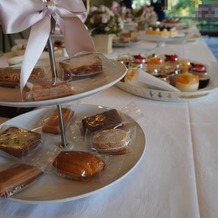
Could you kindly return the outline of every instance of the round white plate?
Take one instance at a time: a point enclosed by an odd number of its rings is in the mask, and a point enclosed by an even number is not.
[[[143,156],[145,151],[145,136],[143,131],[137,122],[136,122],[131,118],[127,116],[128,120],[136,127],[136,134],[134,146],[131,147],[131,151],[123,155],[111,155],[109,156],[105,155],[101,157],[105,159],[106,167],[102,173],[97,178],[87,182],[80,182],[63,178],[58,176],[51,170],[34,183],[27,187],[23,191],[12,196],[8,199],[15,201],[34,204],[41,203],[49,203],[70,201],[92,195],[106,188],[110,187],[123,179],[133,171],[139,163]],[[103,106],[87,105],[78,105],[75,111],[74,117],[66,131],[66,136],[67,140],[74,150],[87,150],[87,148],[79,142],[75,141],[76,136],[72,134],[72,127],[75,121],[81,120],[84,116],[93,115],[97,113],[101,113],[109,109]],[[54,107],[47,108],[39,109],[16,117],[2,124],[0,127],[4,125],[11,125],[29,129],[36,129],[41,132],[40,123],[48,112],[54,109]],[[44,134],[42,148],[48,151],[48,158],[51,151],[55,149],[60,138],[60,136],[54,136],[51,134]],[[0,170],[7,167],[11,163],[6,159],[0,156]],[[39,163],[44,162],[39,160],[35,158]],[[121,116],[126,116],[121,112],[120,111]],[[47,154],[43,151],[43,155]]]
[[[186,92],[170,91],[158,89],[154,89],[150,87],[141,81],[136,82],[138,83],[133,84],[125,82],[119,82],[115,85],[123,90],[127,92],[144,98],[161,101],[181,102],[201,100],[201,99],[206,97],[210,94],[213,93],[218,90],[218,76],[217,72],[218,64],[216,61],[209,66],[209,71],[210,81],[207,87],[194,92]]]
[[[124,65],[117,61],[107,59],[102,56],[103,60],[103,73],[96,75],[96,76],[84,79],[72,81],[71,84],[74,89],[74,94],[70,96],[59,98],[52,99],[41,101],[22,101],[20,90],[17,88],[10,88],[0,87],[0,105],[4,106],[25,107],[35,107],[51,105],[64,103],[79,99],[96,93],[112,86],[125,76],[127,70]]]

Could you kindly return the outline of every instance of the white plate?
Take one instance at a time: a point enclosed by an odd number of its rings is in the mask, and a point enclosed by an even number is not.
[[[95,77],[85,79],[81,80],[77,80],[72,82],[71,83],[75,90],[73,95],[65,97],[41,101],[22,101],[21,95],[19,89],[12,88],[8,88],[0,87],[0,105],[4,106],[25,107],[36,107],[50,105],[59,104],[75,100],[91,95],[108,88],[112,86],[125,76],[127,70],[124,65],[117,61],[106,59],[104,56],[103,66],[104,72],[95,76]]]
[[[106,188],[110,187],[123,179],[133,171],[139,163],[143,156],[145,151],[145,136],[140,126],[132,118],[128,117],[136,128],[136,140],[130,152],[123,155],[101,156],[105,159],[107,166],[99,177],[99,178],[86,182],[85,183],[59,177],[55,173],[51,171],[47,175],[43,175],[40,179],[33,184],[22,191],[9,198],[11,200],[20,202],[36,204],[37,203],[43,203],[64,202],[82,198],[88,196],[92,195]],[[11,125],[18,126],[22,128],[32,129],[36,128],[40,129],[39,127],[40,121],[48,111],[53,110],[53,107],[36,110],[16,117],[6,122],[0,126],[7,125]],[[101,113],[109,109],[101,106],[89,105],[78,105],[73,119],[71,122],[71,127],[75,120],[81,120],[84,116],[93,115],[97,113]],[[72,134],[70,126],[68,126],[66,133],[67,140],[71,146],[72,144],[74,150],[85,150],[80,143],[74,142],[75,135]],[[59,136],[53,136],[50,134],[43,134],[43,146],[47,147],[50,146],[56,147]],[[2,157],[0,157],[0,168],[1,170],[7,166],[9,161]],[[120,112],[122,116],[125,114]],[[48,150],[53,150],[49,148]]]
[[[205,97],[206,97],[210,94],[213,93],[218,90],[218,76],[217,72],[218,64],[216,61],[209,66],[209,71],[210,81],[207,87],[194,92],[186,92],[166,91],[158,89],[153,89],[151,88],[147,85],[146,84],[139,81],[138,82],[137,84],[132,84],[124,82],[119,82],[115,85],[123,90],[127,92],[144,98],[161,101],[181,102],[190,101],[200,100]]]

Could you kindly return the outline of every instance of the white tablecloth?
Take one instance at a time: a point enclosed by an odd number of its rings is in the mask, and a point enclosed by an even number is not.
[[[0,199],[1,208],[0,213],[0,218],[17,217],[22,218],[26,217],[37,218],[41,217],[46,218],[65,218],[69,217],[82,218],[92,217],[99,218],[142,218],[146,217],[151,218],[214,218],[218,217],[218,141],[218,92],[208,96],[207,98],[201,101],[176,103],[154,101],[135,96],[125,92],[114,86],[106,90],[85,98],[81,99],[81,103],[107,106],[121,110],[126,106],[133,103],[141,110],[143,114],[140,118],[136,119],[143,129],[146,136],[146,152],[140,163],[131,174],[112,186],[88,197],[63,203],[39,204],[28,204],[13,202],[7,199]],[[184,44],[175,44],[171,43],[161,48],[167,51],[174,51],[191,59],[207,62],[216,61],[214,57],[206,45],[200,37],[196,42],[192,42]],[[130,47],[114,49],[114,53],[110,57],[128,53],[146,53],[156,44],[149,42],[138,42]]]

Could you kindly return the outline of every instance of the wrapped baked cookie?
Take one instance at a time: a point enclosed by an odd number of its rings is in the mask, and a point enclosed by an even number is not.
[[[42,131],[46,133],[56,134],[60,134],[61,133],[61,129],[60,124],[58,110],[56,109],[54,109],[47,119],[45,123],[42,128]],[[74,112],[72,109],[68,108],[61,108],[63,121],[64,127],[65,129],[68,124],[70,120],[73,116]]]
[[[36,167],[30,165],[19,163],[13,165],[6,169],[2,171],[0,171],[0,197],[9,197],[21,191],[27,186],[31,185],[34,182],[41,176],[44,175],[42,171]]]
[[[54,82],[52,81],[43,81],[45,82],[35,83],[28,83],[26,87],[24,88],[24,92],[23,96],[25,100],[30,101],[39,101],[51,99],[60,98],[72,95],[74,94],[74,90],[72,85],[70,83],[62,81],[57,81],[54,85]]]
[[[13,87],[19,86],[20,80],[20,71],[21,71],[20,67],[6,67],[4,68],[0,68],[0,86]],[[48,69],[47,71],[46,67],[35,67],[32,72],[30,76],[29,81],[32,81],[43,80],[46,76]]]
[[[92,152],[78,151],[61,151],[54,160],[52,164],[55,169],[57,174],[62,177],[81,181],[90,179],[98,175],[98,174],[104,170],[105,166],[106,165],[104,160],[95,154],[91,153]]]
[[[112,129],[120,127],[123,125],[123,121],[120,115],[116,109],[112,109],[102,113],[94,114],[96,115],[89,116],[83,119],[82,118],[82,123],[84,131],[94,132],[96,131],[108,129]]]
[[[94,148],[97,152],[101,153],[110,154],[122,154],[127,152],[128,146],[130,142],[130,137],[127,131],[120,129],[108,129],[110,130],[106,130],[98,131],[93,134],[92,141],[92,148]]]
[[[72,57],[69,59],[64,60],[59,63],[60,67],[60,73],[61,73],[60,77],[64,80],[73,80],[75,79],[87,77],[101,73],[103,73],[103,63],[100,55],[99,55],[95,53],[84,53]]]
[[[37,149],[37,148],[41,142],[42,141],[41,134],[33,131],[13,126],[11,126],[3,130],[0,134],[0,151],[12,156],[19,158],[25,157],[29,154],[33,153],[33,151]]]
[[[136,132],[136,127],[128,117],[114,109],[111,109],[104,112],[89,116],[82,119],[82,124],[84,132],[84,139],[86,146],[99,153],[104,154],[124,154],[130,151],[135,139]]]

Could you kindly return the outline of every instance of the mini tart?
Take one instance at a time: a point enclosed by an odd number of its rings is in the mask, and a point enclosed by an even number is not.
[[[190,61],[189,61],[185,59],[181,59],[180,58],[179,63],[180,70],[182,73],[190,70],[191,65]]]
[[[145,64],[147,61],[146,57],[140,54],[136,55],[135,56],[134,54],[133,59],[131,62],[132,65],[136,65],[136,66],[141,64]]]
[[[185,73],[179,74],[176,80],[176,89],[177,87],[180,91],[185,92],[190,92],[198,90],[199,84],[199,77],[187,72]]]
[[[97,151],[101,153],[118,154],[125,153],[127,149],[130,139],[128,132],[124,131],[126,130],[118,129],[111,129],[109,130],[105,130],[94,133],[92,140],[93,144],[93,148],[97,150]]]
[[[147,61],[147,72],[150,74],[152,74],[156,71],[160,69],[163,65],[163,60],[161,58],[157,57],[151,57],[153,58],[149,58]]]
[[[159,57],[152,57],[148,59],[147,64],[152,65],[162,64],[163,62],[163,60]]]
[[[193,74],[199,77],[199,89],[201,89],[207,87],[208,83],[209,85],[210,77],[207,72],[192,72]]]
[[[177,63],[179,59],[178,56],[179,55],[173,54],[165,54],[164,57],[165,55],[164,61],[168,63]]]
[[[203,64],[190,62],[192,63],[190,63],[191,65],[190,70],[194,72],[206,72],[207,71],[207,67]]]
[[[199,63],[193,63],[191,62],[190,72],[195,75],[199,77],[199,89],[205,88],[209,83],[210,78],[207,72],[207,66],[203,64]]]

